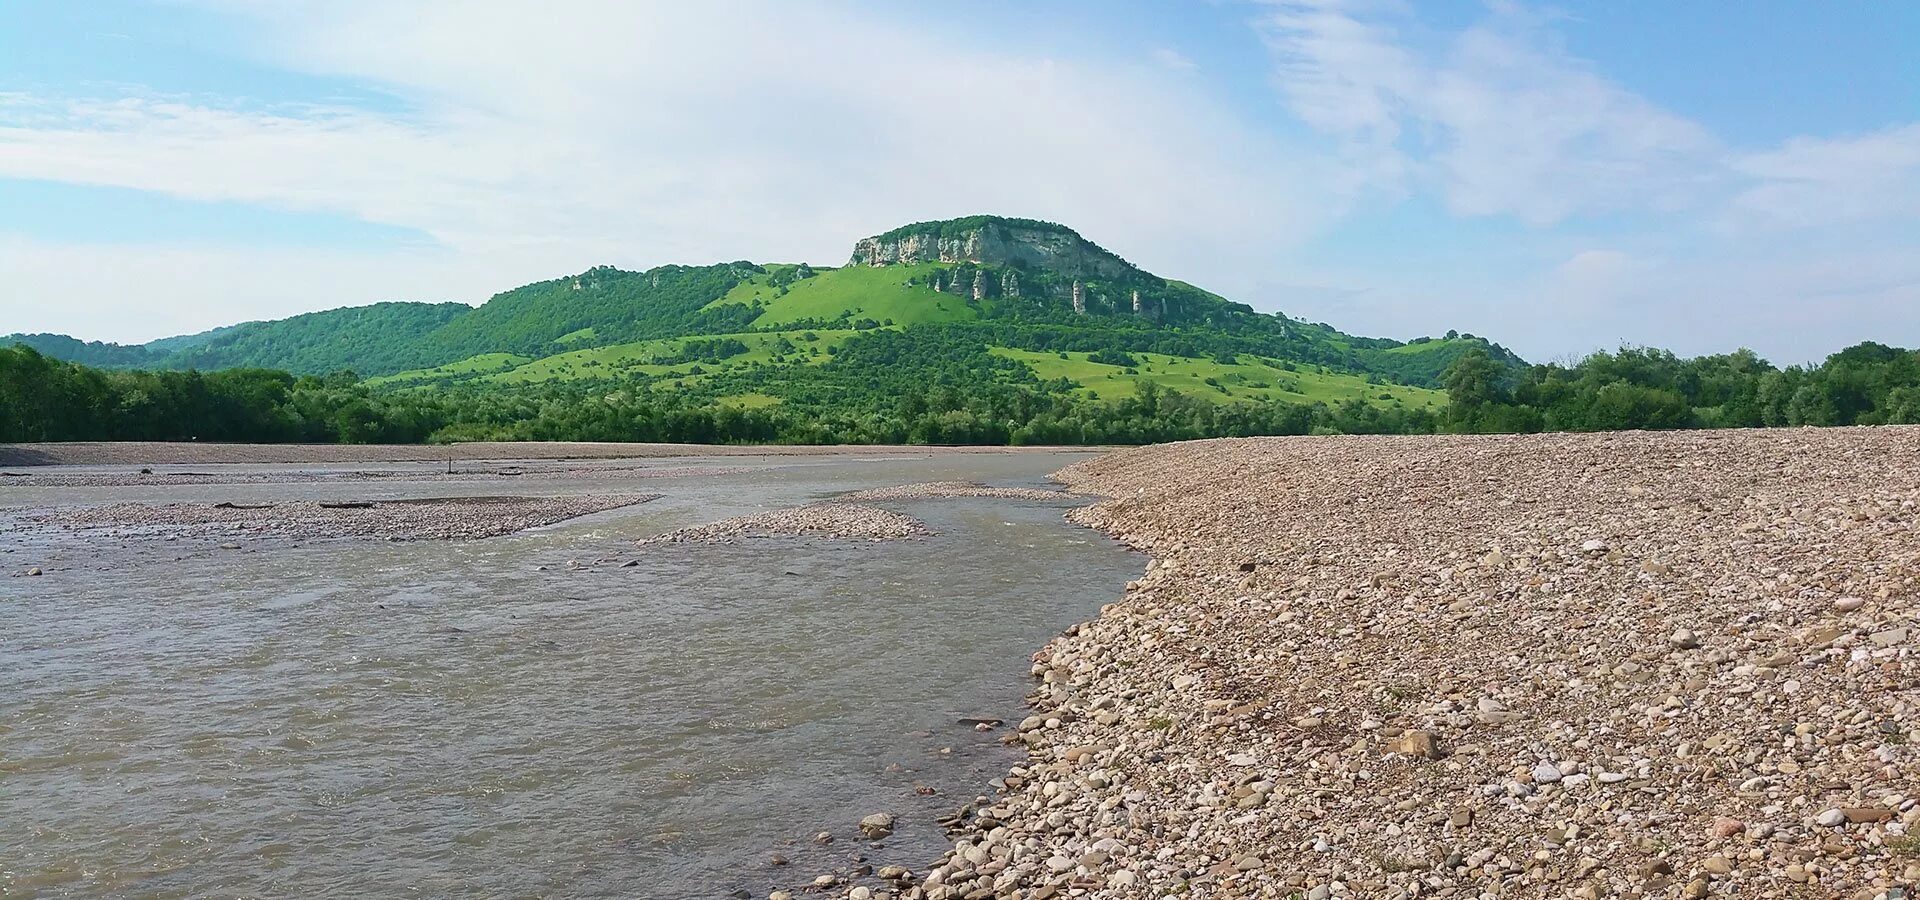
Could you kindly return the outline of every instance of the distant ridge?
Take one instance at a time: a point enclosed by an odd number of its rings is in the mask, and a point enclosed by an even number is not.
[[[1509,351],[1471,335],[1406,342],[1346,335],[1329,326],[1258,311],[1183,282],[1148,273],[1065,225],[1026,218],[977,215],[903,225],[856,241],[844,268],[738,261],[702,266],[666,265],[639,272],[604,266],[507,290],[484,304],[385,302],[241,324],[134,345],[89,342],[64,335],[24,334],[0,338],[0,344],[23,343],[49,356],[101,367],[167,369],[256,367],[319,375],[344,370],[410,384],[480,380],[608,379],[671,367],[689,352],[657,343],[706,339],[723,349],[746,347],[750,352],[711,357],[701,367],[823,365],[850,336],[912,328],[958,329],[1038,376],[1086,382],[1091,392],[1119,390],[1141,378],[1169,379],[1127,366],[1094,377],[1060,351],[1114,359],[1141,352],[1206,361],[1190,366],[1193,384],[1222,397],[1315,396],[1281,365],[1303,365],[1360,378],[1431,388],[1451,360],[1476,347],[1510,367],[1521,364]],[[803,352],[785,350],[820,332],[832,333]],[[1236,361],[1239,353],[1266,360],[1253,370]],[[1164,361],[1159,372],[1182,369]]]

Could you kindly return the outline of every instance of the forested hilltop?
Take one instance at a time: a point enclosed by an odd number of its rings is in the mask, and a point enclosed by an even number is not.
[[[1747,352],[1690,360],[1643,348],[1596,355],[1576,366],[1531,366],[1487,339],[1461,333],[1404,342],[1347,335],[1327,325],[1264,312],[1138,267],[1060,224],[978,215],[903,226],[856,242],[845,267],[739,262],[630,271],[604,267],[503,292],[481,306],[392,302],[244,324],[132,346],[83,342],[63,335],[17,335],[1,341],[0,385],[0,440],[452,441],[469,439],[989,443],[1135,443],[1210,436],[1326,432],[1530,431],[1910,422],[1919,417],[1914,353],[1865,343],[1814,367],[1777,368]]]

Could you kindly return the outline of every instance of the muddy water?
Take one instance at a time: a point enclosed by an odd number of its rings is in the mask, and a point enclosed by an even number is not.
[[[43,567],[43,577],[0,579],[0,896],[546,896],[709,897],[802,884],[859,862],[921,865],[943,841],[933,820],[986,788],[1017,756],[955,719],[972,715],[1019,719],[1028,655],[1057,630],[1091,616],[1142,563],[1099,535],[1064,524],[1056,504],[972,499],[883,504],[925,519],[939,534],[926,541],[852,545],[803,540],[634,548],[634,537],[862,487],[955,478],[1026,487],[1077,456],[1035,454],[859,460],[723,460],[745,472],[636,479],[543,476],[460,483],[406,482],[0,490],[0,505],[643,490],[663,499],[509,537],[462,543],[278,542],[212,534],[167,541],[154,534],[0,532],[0,570]],[[859,839],[855,822],[882,809],[898,816],[901,830],[876,850]],[[839,839],[823,848],[809,838],[824,829]],[[630,566],[580,565],[604,558],[636,561]]]

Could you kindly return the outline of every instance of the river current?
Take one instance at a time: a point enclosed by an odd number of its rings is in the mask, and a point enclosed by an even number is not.
[[[113,532],[0,532],[0,570],[41,565],[45,576],[0,579],[0,895],[53,897],[502,896],[693,898],[798,885],[861,860],[918,865],[937,857],[944,839],[934,820],[981,793],[1021,755],[996,742],[1022,716],[1029,655],[1060,629],[1091,617],[1139,571],[1142,560],[1100,535],[1062,522],[1064,504],[987,498],[879,503],[926,521],[935,537],[882,544],[765,538],[734,545],[634,545],[652,533],[868,487],[954,478],[1033,488],[1078,454],[933,454],[885,458],[729,458],[703,462],[740,469],[701,474],[702,460],[647,460],[663,477],[531,476],[493,480],[0,489],[0,505],[23,507],[116,501],[193,502],[625,491],[660,493],[661,499],[509,536],[471,542],[228,541]],[[895,814],[899,830],[876,850],[854,825],[879,810]],[[983,734],[960,718],[1005,718],[1010,726]]]

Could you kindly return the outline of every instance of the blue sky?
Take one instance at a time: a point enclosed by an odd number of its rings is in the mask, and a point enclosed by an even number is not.
[[[630,267],[736,259],[842,262],[854,238],[909,221],[990,211],[1058,220],[1156,272],[1349,331],[1406,338],[1453,329],[1488,335],[1537,360],[1629,342],[1695,354],[1751,347],[1782,363],[1812,360],[1864,338],[1920,346],[1920,4],[1421,2],[1382,0],[920,4],[171,0],[11,0],[0,4],[0,329],[134,342],[238,321],[391,299],[483,301],[491,292],[604,263]]]

